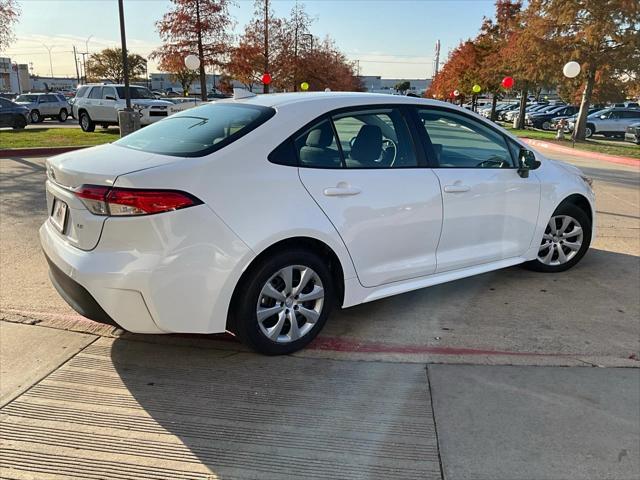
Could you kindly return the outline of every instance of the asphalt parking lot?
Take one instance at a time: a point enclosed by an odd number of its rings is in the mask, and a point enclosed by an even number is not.
[[[576,365],[582,362],[615,366],[633,364],[639,353],[637,320],[640,316],[640,218],[640,173],[637,168],[575,158],[573,162],[594,178],[598,206],[597,237],[586,257],[576,268],[558,275],[544,275],[516,267],[409,293],[335,312],[315,344],[298,355],[336,358],[411,361],[451,361],[481,363]],[[36,318],[55,317],[72,320],[78,316],[60,299],[48,281],[47,268],[38,243],[37,230],[46,217],[43,184],[45,176],[42,158],[0,159],[2,171],[1,242],[2,297],[0,305],[6,315],[31,315]]]
[[[598,212],[597,237],[585,259],[573,270],[553,276],[529,272],[517,267],[406,294],[336,312],[312,346],[290,357],[268,358],[252,354],[228,337],[129,335],[86,321],[70,310],[50,286],[36,231],[45,218],[43,158],[0,159],[0,366],[1,477],[16,479],[105,478],[175,479],[320,478],[418,478],[456,480],[604,479],[629,480],[640,477],[640,198],[640,169],[571,157],[572,161],[595,179]]]

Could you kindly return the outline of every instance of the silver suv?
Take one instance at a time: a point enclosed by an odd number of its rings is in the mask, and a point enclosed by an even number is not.
[[[97,123],[105,127],[118,124],[118,112],[126,107],[124,85],[112,84],[94,84],[83,86],[79,88],[73,103],[73,116],[77,118],[83,131],[88,132],[94,131]],[[140,112],[141,125],[147,125],[164,118],[173,113],[173,103],[163,100],[157,100],[153,94],[147,88],[138,86],[130,86],[131,99],[134,110]]]
[[[57,119],[61,122],[65,122],[68,117],[71,108],[64,95],[51,93],[30,93],[20,95],[16,98],[15,103],[28,108],[30,112],[29,115],[31,123],[40,123],[46,118],[53,118]]]
[[[627,127],[632,124],[640,121],[640,109],[634,108],[625,108],[615,107],[601,110],[589,115],[588,114],[585,132],[586,138],[590,137],[594,134],[601,134],[607,137],[615,137],[624,138],[625,132]],[[569,123],[569,130],[572,131],[575,127],[575,120]]]

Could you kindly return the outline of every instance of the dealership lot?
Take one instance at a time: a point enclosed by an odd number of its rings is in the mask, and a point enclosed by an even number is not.
[[[66,306],[50,285],[36,232],[45,217],[43,158],[1,158],[0,256],[2,358],[9,358],[16,340],[42,361],[7,368],[8,382],[2,382],[3,478],[63,478],[81,470],[86,478],[245,478],[441,478],[441,469],[448,479],[636,478],[640,472],[638,440],[640,393],[639,331],[640,303],[640,173],[638,168],[576,158],[570,160],[594,178],[598,210],[597,239],[582,263],[566,273],[550,276],[513,268],[414,292],[337,312],[314,344],[294,356],[273,358],[254,355],[229,338],[197,336],[148,337],[123,334],[83,320]],[[44,326],[77,329],[84,333],[53,330]],[[629,368],[588,368],[592,365]]]

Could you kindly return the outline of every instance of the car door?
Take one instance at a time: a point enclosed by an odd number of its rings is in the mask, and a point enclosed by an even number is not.
[[[117,98],[116,91],[114,87],[108,87],[106,86],[102,88],[102,97],[99,102],[99,107],[98,107],[100,119],[111,122],[117,122],[117,107],[116,109]]]
[[[6,127],[11,126],[12,114],[11,106],[10,102],[9,102],[2,98],[0,98],[0,127]]]
[[[519,147],[497,130],[473,117],[443,107],[417,108],[420,127],[426,147],[435,166],[434,171],[439,179],[443,200],[443,227],[437,251],[437,272],[449,271],[523,255],[530,246],[537,223],[540,197],[540,184],[534,172],[527,178],[521,178],[517,171],[514,158]]]
[[[295,147],[299,160],[299,176],[305,187],[338,231],[351,256],[360,282],[366,288],[434,273],[436,266],[436,250],[442,219],[442,201],[437,177],[426,165],[423,151],[415,146],[410,126],[401,107],[362,107],[328,116],[318,121],[295,138]]]
[[[102,97],[102,87],[93,86],[86,99],[83,103],[85,108],[88,113],[90,118],[95,121],[106,120],[100,116],[100,104]]]
[[[48,116],[56,115],[59,113],[58,106],[58,102],[56,96],[51,94],[43,95],[42,101],[44,101],[45,109],[44,107],[42,113]]]

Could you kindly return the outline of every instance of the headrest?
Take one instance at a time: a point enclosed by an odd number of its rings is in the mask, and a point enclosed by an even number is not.
[[[372,162],[380,158],[382,150],[382,135],[380,127],[373,125],[363,125],[360,129],[356,137],[351,150],[350,157],[355,160],[362,162]]]
[[[310,131],[307,137],[306,141],[306,145],[312,147],[326,148],[332,144],[334,139],[333,132],[332,128],[328,122],[324,122],[316,128]]]

